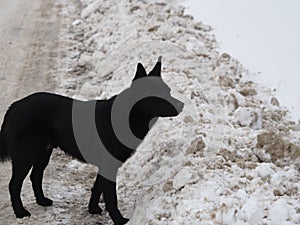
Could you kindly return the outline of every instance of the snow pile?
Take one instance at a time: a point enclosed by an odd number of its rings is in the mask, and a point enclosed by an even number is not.
[[[108,98],[120,92],[129,86],[135,71],[136,64],[139,60],[150,70],[159,55],[163,55],[163,78],[186,104],[184,111],[178,117],[161,119],[156,124],[136,153],[120,170],[118,180],[119,206],[124,215],[131,218],[129,224],[244,224],[274,224],[287,225],[300,223],[300,170],[299,124],[289,120],[288,111],[280,106],[272,91],[249,80],[251,73],[243,68],[241,64],[226,53],[220,54],[217,50],[217,43],[208,26],[193,20],[176,1],[156,0],[143,1],[133,0],[81,0],[77,7],[69,6],[69,11],[75,10],[78,15],[70,24],[70,47],[70,53],[64,61],[68,67],[66,76],[60,78],[59,92],[83,99],[100,98]]]

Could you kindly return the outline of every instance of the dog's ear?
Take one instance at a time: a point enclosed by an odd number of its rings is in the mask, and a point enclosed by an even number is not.
[[[162,56],[159,56],[158,60],[156,64],[152,70],[149,74],[149,76],[159,76],[160,78],[161,74],[161,70],[162,60]]]
[[[137,66],[137,68],[135,76],[133,79],[134,80],[136,80],[143,77],[147,77],[147,75],[146,71],[144,67],[141,63],[138,63]]]

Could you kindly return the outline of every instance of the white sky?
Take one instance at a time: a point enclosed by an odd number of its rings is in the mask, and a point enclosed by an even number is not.
[[[290,0],[286,1],[282,0],[186,0],[183,5],[188,7],[187,12],[192,15],[198,20],[210,25],[214,28],[214,32],[221,46],[221,50],[228,53],[239,60],[248,70],[259,73],[254,80],[258,82],[262,82],[268,86],[277,89],[277,96],[281,104],[287,106],[292,112],[293,119],[300,120],[300,74],[299,70],[300,64],[300,0]]]

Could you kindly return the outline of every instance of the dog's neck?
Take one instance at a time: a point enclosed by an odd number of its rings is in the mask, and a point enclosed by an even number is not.
[[[154,116],[143,111],[139,105],[139,103],[137,103],[132,109],[130,113],[129,120],[129,122],[131,130],[136,137],[140,139],[143,139],[147,134],[151,128],[157,120],[158,119]]]

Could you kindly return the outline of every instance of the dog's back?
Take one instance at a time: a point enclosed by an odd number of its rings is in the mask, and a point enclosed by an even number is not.
[[[19,152],[13,150],[8,146],[13,146],[10,142],[16,142],[23,138],[28,138],[43,141],[54,146],[57,145],[57,134],[53,131],[60,130],[63,125],[70,124],[71,126],[71,121],[72,99],[70,98],[54,94],[41,92],[30,95],[27,97],[13,103],[10,107],[5,115],[1,129],[0,138],[0,158],[3,162]]]

